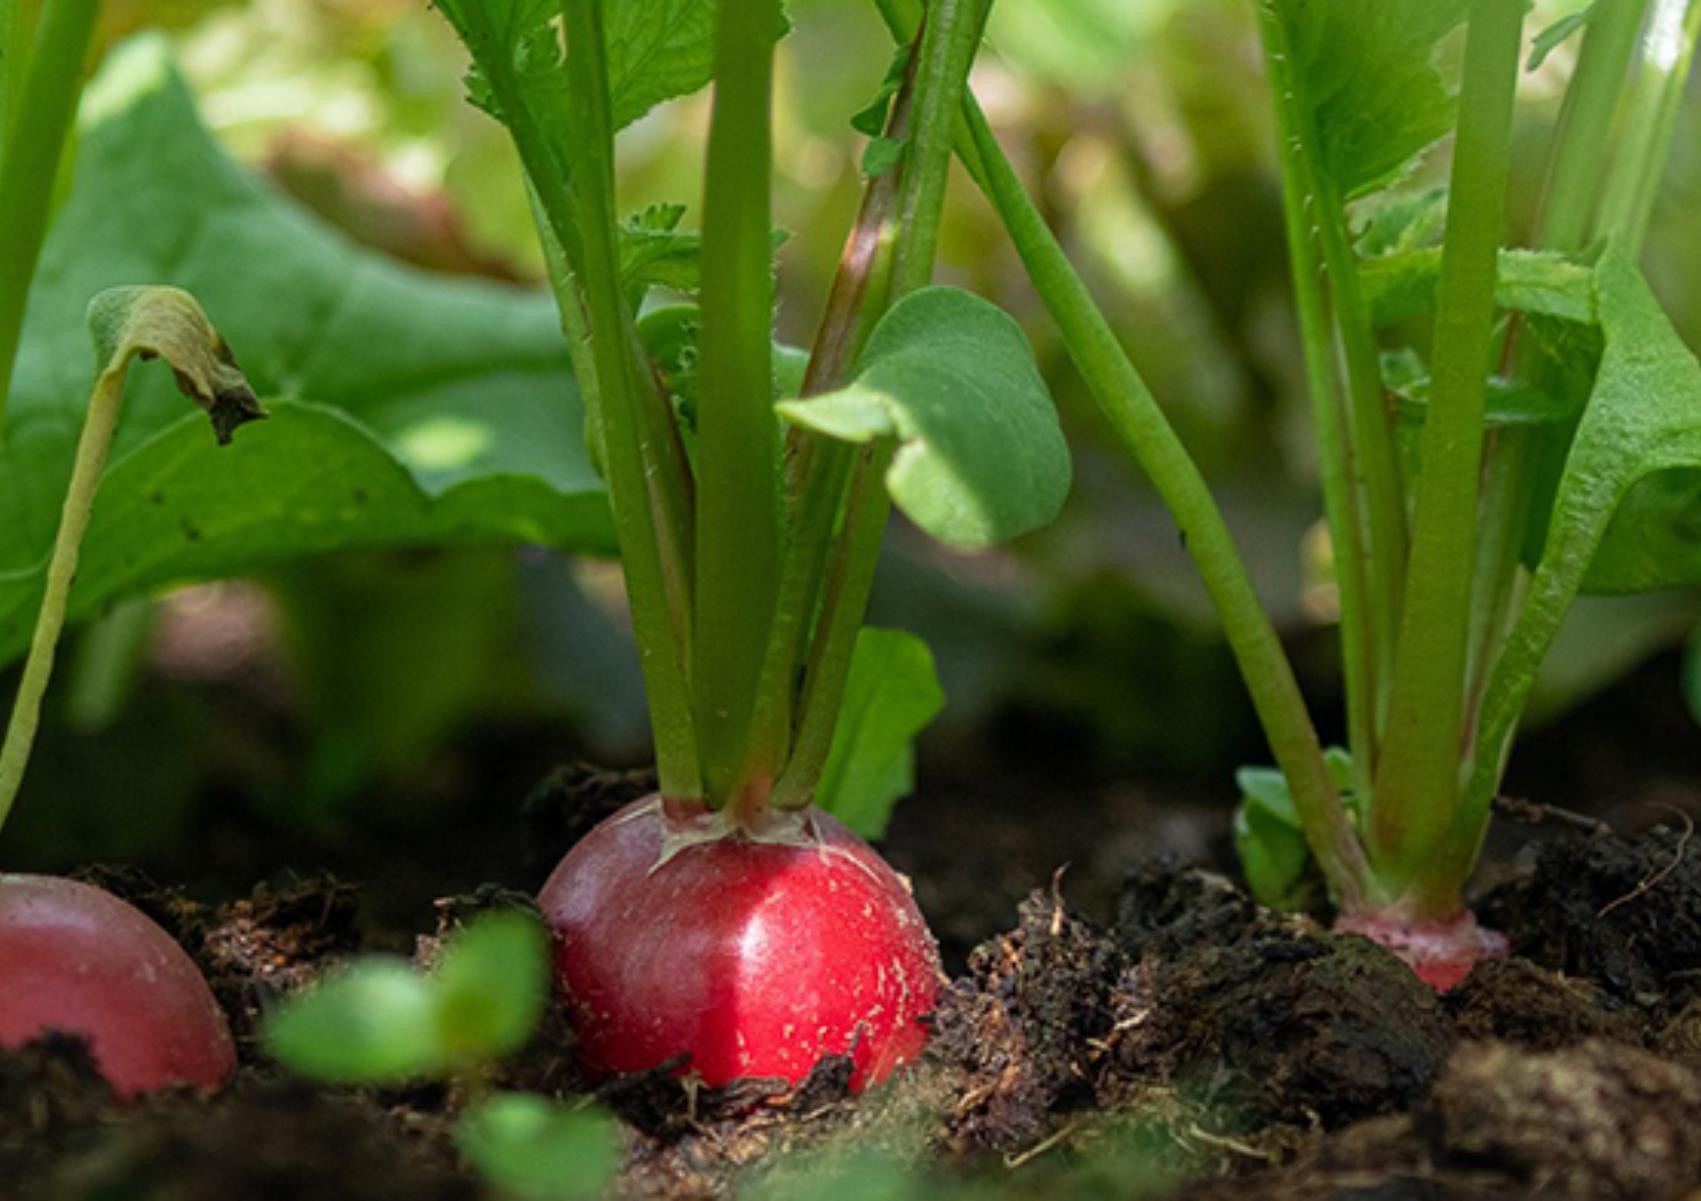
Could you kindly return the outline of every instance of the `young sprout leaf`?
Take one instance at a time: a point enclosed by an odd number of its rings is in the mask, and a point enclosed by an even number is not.
[[[350,1084],[386,1084],[439,1074],[449,1066],[439,1037],[437,1007],[430,980],[398,958],[370,956],[307,991],[288,998],[268,1019],[262,1032],[267,1054],[300,1074],[327,1081]]]
[[[116,48],[90,86],[82,113],[75,183],[45,246],[17,363],[0,466],[0,662],[13,658],[26,644],[90,382],[84,317],[91,296],[143,280],[185,288],[212,313],[272,416],[263,432],[220,449],[173,391],[166,373],[138,372],[132,382],[68,603],[70,621],[163,583],[233,574],[296,556],[350,547],[520,540],[568,549],[613,549],[606,496],[582,449],[580,409],[554,304],[548,297],[502,286],[430,275],[358,248],[232,162],[206,130],[162,39],[147,36]]]
[[[683,204],[655,204],[626,219],[619,230],[619,247],[621,280],[632,311],[637,312],[647,291],[653,287],[665,287],[681,293],[694,293],[698,288],[700,277],[701,240],[700,234],[678,229],[686,210]]]
[[[618,1164],[618,1139],[615,1124],[608,1116],[594,1109],[570,1109],[533,1094],[509,1093],[494,1097],[465,1112],[457,1129],[458,1147],[492,1186],[519,1201],[574,1201],[603,1196]]]
[[[519,1049],[536,1029],[548,997],[548,944],[542,926],[533,916],[515,909],[484,914],[467,925],[446,945],[432,979],[440,1043],[446,1056],[457,1062],[479,1062],[498,1059]]]
[[[892,58],[876,94],[865,107],[854,114],[849,122],[854,130],[871,138],[880,136],[886,129],[893,100],[901,89],[903,80],[908,71],[913,49],[912,43],[904,43],[895,48]]]
[[[536,1028],[547,999],[548,964],[547,941],[536,918],[513,910],[488,913],[472,921],[449,941],[434,972],[424,973],[393,957],[369,956],[317,986],[286,1001],[268,1020],[263,1034],[269,1054],[302,1074],[341,1083],[379,1084],[435,1075],[492,1061],[520,1048]]]
[[[779,404],[779,411],[791,423],[852,443],[892,437],[899,445],[885,479],[893,500],[918,525],[946,543],[967,548],[986,547],[1043,525],[1058,513],[1070,487],[1071,462],[1049,395],[1020,326],[996,306],[958,288],[930,287],[915,291],[891,308],[873,332],[852,383],[838,391]]]
[[[913,739],[942,710],[945,698],[936,676],[932,653],[924,641],[904,631],[865,627],[858,632],[841,709],[828,759],[815,794],[815,803],[869,840],[883,836],[893,805],[913,789]]]
[[[1323,895],[1323,878],[1306,843],[1286,778],[1279,769],[1268,767],[1242,767],[1234,776],[1242,798],[1235,811],[1233,830],[1237,856],[1255,898],[1266,907],[1284,911],[1302,911],[1311,908]],[[1324,753],[1330,775],[1348,807],[1356,815],[1357,807],[1350,792],[1353,772],[1349,754],[1339,747],[1328,748]]]
[[[1390,191],[1379,197],[1355,238],[1355,248],[1362,257],[1373,257],[1417,250],[1439,244],[1445,225],[1447,189],[1443,184],[1416,191]]]
[[[1597,3],[1591,2],[1583,7],[1555,21],[1534,37],[1526,64],[1526,71],[1536,71],[1554,50],[1567,39],[1581,30],[1591,21],[1597,11]]]
[[[1455,117],[1455,101],[1431,62],[1437,42],[1464,19],[1470,0],[1259,0],[1274,7],[1287,31],[1301,103],[1310,115],[1323,168],[1346,198],[1361,195],[1388,183],[1417,154],[1448,131]]]

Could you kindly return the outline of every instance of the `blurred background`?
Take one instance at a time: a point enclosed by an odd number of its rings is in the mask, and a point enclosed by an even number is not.
[[[278,871],[327,867],[370,885],[381,913],[490,878],[526,885],[506,865],[524,840],[523,800],[555,763],[643,764],[648,737],[616,565],[506,546],[449,550],[346,554],[292,564],[251,580],[191,586],[123,605],[72,635],[27,795],[0,848],[9,867],[61,868],[94,859],[125,859],[202,891],[229,894]],[[1075,443],[1076,487],[1055,527],[997,555],[954,556],[894,527],[873,619],[914,629],[933,646],[950,703],[922,744],[919,795],[902,806],[891,839],[951,947],[999,927],[1015,898],[1066,862],[1085,897],[1101,896],[1133,857],[1158,850],[1206,860],[1221,857],[1236,765],[1265,761],[1258,731],[1173,526],[1101,426],[990,211],[960,176],[950,194],[940,274],[996,301],[1025,323]],[[996,13],[973,84],[1012,156],[1218,492],[1266,600],[1292,643],[1327,736],[1337,732],[1331,588],[1304,407],[1264,86],[1248,0],[1007,0]],[[431,270],[534,284],[542,270],[516,160],[502,129],[463,101],[464,56],[443,21],[419,0],[111,0],[101,40],[107,47],[145,27],[167,29],[210,124],[233,154],[354,239]],[[1637,824],[1663,805],[1701,814],[1701,742],[1684,702],[1686,644],[1701,608],[1690,594],[1582,604],[1545,683],[1537,730],[1519,749],[1508,789]],[[780,336],[807,344],[857,201],[861,140],[847,124],[886,73],[890,43],[870,4],[855,0],[794,0],[778,73],[776,215],[790,235],[780,253]],[[1646,256],[1654,283],[1692,348],[1701,342],[1701,92],[1692,87]],[[622,136],[622,206],[695,199],[708,113],[703,96],[659,108]],[[1574,40],[1524,78],[1513,195],[1534,200]],[[1581,7],[1580,0],[1541,0],[1531,29]],[[1420,170],[1444,175],[1444,151]]]

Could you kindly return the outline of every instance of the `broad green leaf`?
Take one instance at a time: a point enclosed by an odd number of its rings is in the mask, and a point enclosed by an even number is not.
[[[1596,319],[1593,270],[1553,252],[1512,249],[1499,252],[1495,303],[1502,308],[1537,313],[1576,323],[1591,323]],[[1433,311],[1440,272],[1441,248],[1431,247],[1362,259],[1359,272],[1365,302],[1375,325],[1386,325]]]
[[[1485,699],[1481,745],[1471,791],[1478,804],[1492,792],[1503,753],[1539,668],[1566,614],[1585,582],[1601,590],[1618,583],[1636,587],[1701,578],[1701,546],[1695,542],[1694,507],[1667,513],[1665,503],[1694,496],[1689,480],[1701,474],[1701,365],[1679,337],[1627,252],[1610,243],[1596,267],[1597,305],[1605,345],[1592,394],[1580,420],[1558,484],[1543,551]],[[1627,500],[1651,484],[1658,501],[1627,505]],[[1661,534],[1661,518],[1678,517],[1679,525]],[[1646,556],[1649,549],[1673,559],[1657,563]],[[1619,541],[1615,549],[1603,545],[1610,536]]]
[[[1258,0],[1273,6],[1286,29],[1299,101],[1315,132],[1319,164],[1346,198],[1370,192],[1397,175],[1412,158],[1450,129],[1455,115],[1454,98],[1431,63],[1437,42],[1464,19],[1470,0]]]
[[[913,739],[943,708],[945,697],[937,679],[932,653],[922,640],[904,631],[864,627],[858,634],[847,680],[844,700],[829,756],[814,801],[867,839],[883,836],[893,805],[914,789]]]
[[[1597,3],[1591,2],[1580,9],[1558,19],[1544,29],[1533,38],[1526,66],[1527,71],[1536,71],[1555,48],[1586,26],[1593,18],[1597,10]]]
[[[885,315],[871,336],[853,383],[835,392],[779,404],[779,411],[790,422],[847,442],[892,438],[899,444],[885,479],[893,501],[917,524],[942,541],[962,547],[983,547],[1034,529],[1054,518],[1068,493],[1071,471],[1069,455],[1048,393],[1024,334],[1014,320],[991,303],[958,289],[931,286],[906,296]]]
[[[115,51],[84,97],[76,184],[43,253],[18,359],[7,442],[0,456],[0,662],[19,653],[33,615],[90,381],[83,310],[97,292],[141,280],[193,291],[225,336],[273,418],[228,448],[218,448],[172,395],[166,372],[144,372],[132,383],[70,601],[73,620],[119,598],[178,581],[234,574],[298,555],[345,547],[520,540],[564,548],[613,549],[605,496],[582,448],[580,407],[552,302],[540,293],[425,274],[354,246],[227,159],[202,124],[161,39],[144,37]]]
[[[399,958],[370,956],[311,988],[288,998],[266,1021],[262,1036],[268,1054],[298,1073],[329,1082],[356,1084],[392,1083],[439,1074],[447,1065],[437,1032],[437,1007],[428,980]]]
[[[534,916],[514,909],[483,914],[457,933],[446,946],[431,980],[440,1042],[446,1057],[460,1063],[494,1060],[518,1050],[534,1033],[547,1001],[549,972],[548,941],[540,924]]]
[[[574,1201],[603,1195],[619,1163],[619,1145],[616,1124],[605,1114],[595,1109],[572,1109],[532,1094],[513,1093],[495,1096],[465,1111],[457,1130],[457,1143],[462,1153],[497,1190],[520,1201]]]

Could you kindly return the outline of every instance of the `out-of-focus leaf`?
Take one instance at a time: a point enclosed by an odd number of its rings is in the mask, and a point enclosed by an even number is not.
[[[466,1111],[457,1129],[457,1145],[489,1183],[505,1195],[521,1201],[576,1201],[603,1195],[618,1165],[618,1134],[613,1120],[597,1109],[571,1109],[536,1095],[515,1093],[496,1096]]]
[[[450,1061],[475,1063],[497,1059],[518,1050],[535,1031],[547,1001],[549,966],[547,937],[536,917],[515,909],[485,913],[468,924],[449,941],[433,974],[432,989],[439,1039],[445,1055]]]
[[[83,551],[69,616],[82,617],[115,599],[175,581],[232,574],[302,554],[344,547],[505,540],[607,550],[613,542],[604,493],[581,448],[579,408],[553,306],[547,297],[505,287],[434,277],[357,249],[229,161],[207,133],[161,39],[145,38],[115,51],[86,94],[75,188],[45,248],[29,308],[0,464],[0,661],[24,646],[57,521],[90,380],[82,314],[91,297],[107,288],[144,279],[193,291],[241,357],[247,376],[273,415],[263,428],[220,449],[174,397],[165,373],[133,381]]]
[[[1437,42],[1465,18],[1470,0],[1258,0],[1272,5],[1286,28],[1300,105],[1311,116],[1321,166],[1347,198],[1374,190],[1399,173],[1412,158],[1449,130],[1455,115],[1454,98],[1431,63]]]
[[[914,788],[914,739],[943,708],[945,698],[936,676],[932,654],[924,641],[904,631],[865,627],[859,631],[848,676],[844,700],[829,756],[814,801],[867,839],[883,836],[894,804]]]
[[[263,1036],[268,1054],[300,1074],[326,1081],[355,1084],[390,1083],[437,1074],[448,1064],[438,1036],[436,1003],[428,981],[400,959],[372,956],[284,1002],[267,1020]]]
[[[932,286],[905,297],[885,315],[871,337],[852,383],[838,391],[780,404],[780,414],[793,423],[851,443],[893,437],[899,445],[885,480],[894,502],[922,528],[943,541],[963,547],[983,547],[1037,528],[1055,516],[1068,492],[1071,472],[1069,454],[1049,395],[1024,334],[1014,320],[991,303],[958,289]]]

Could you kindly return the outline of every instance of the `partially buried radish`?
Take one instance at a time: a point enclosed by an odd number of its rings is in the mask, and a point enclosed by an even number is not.
[[[52,1030],[86,1038],[99,1069],[121,1097],[182,1083],[214,1088],[235,1069],[234,1045],[224,1017],[196,965],[165,931],[128,903],[98,888],[56,876],[0,874],[0,1046],[14,1048]]]
[[[583,1066],[594,1073],[633,1072],[688,1056],[684,1069],[714,1087],[744,1076],[802,1081],[825,1055],[851,1055],[854,1089],[877,1083],[920,1052],[928,1034],[921,1020],[934,1007],[940,975],[936,946],[903,880],[869,846],[837,820],[818,810],[766,813],[758,829],[735,829],[720,815],[651,798],[630,804],[595,828],[569,852],[545,884],[539,901],[556,935],[556,966],[573,1014]]]

